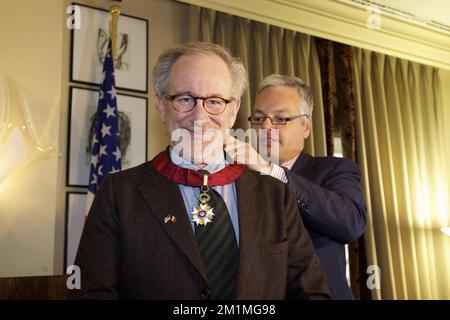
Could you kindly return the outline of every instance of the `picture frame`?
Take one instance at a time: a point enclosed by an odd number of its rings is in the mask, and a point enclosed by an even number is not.
[[[70,86],[69,99],[69,109],[67,155],[67,166],[66,185],[72,187],[87,187],[89,182],[90,158],[90,143],[93,130],[93,125],[94,117],[97,107],[99,92],[96,90],[74,86]],[[117,93],[117,101],[119,116],[119,130],[121,137],[120,145],[122,158],[122,170],[139,165],[147,160],[147,120],[148,110],[146,97]]]
[[[87,198],[87,192],[66,192],[65,215],[65,243],[64,266],[64,271],[70,265],[74,264],[75,259],[82,233],[85,221],[86,202]]]
[[[80,8],[80,29],[72,29],[71,36],[71,47],[70,82],[98,85],[101,83],[103,60],[106,53],[108,43],[109,27],[111,16],[110,12],[106,10],[76,3],[72,3]],[[118,19],[117,28],[116,55],[114,60],[116,88],[121,89],[145,93],[148,91],[148,20],[143,18],[135,17],[129,15],[121,14]]]

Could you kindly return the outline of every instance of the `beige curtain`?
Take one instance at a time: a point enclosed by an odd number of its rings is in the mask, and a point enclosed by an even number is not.
[[[228,47],[233,53],[241,58],[249,74],[249,89],[244,94],[235,127],[240,128],[249,128],[248,117],[252,111],[252,107],[258,84],[263,77],[273,73],[280,73],[290,75],[295,75],[303,79],[311,88],[314,98],[313,129],[310,137],[305,143],[305,152],[318,156],[326,155],[325,130],[319,60],[313,39],[311,36],[234,16],[195,6],[191,6],[191,20],[190,41],[211,41]]]
[[[368,227],[365,234],[368,265],[378,265],[381,270],[381,288],[372,290],[374,299],[450,299],[450,238],[440,231],[441,226],[449,225],[448,187],[443,156],[446,147],[443,140],[443,105],[440,100],[440,85],[437,69],[354,47],[353,54],[357,124],[357,141],[358,159],[362,172],[362,184],[368,207]]]

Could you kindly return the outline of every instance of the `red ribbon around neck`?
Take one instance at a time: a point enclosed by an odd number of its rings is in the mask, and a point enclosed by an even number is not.
[[[195,170],[180,167],[173,163],[168,157],[168,150],[167,150],[160,153],[151,160],[151,163],[155,170],[164,176],[173,181],[180,184],[192,186],[202,186],[204,174]],[[217,172],[208,174],[208,185],[211,186],[225,185],[233,182],[246,170],[246,166],[241,164],[232,164]]]

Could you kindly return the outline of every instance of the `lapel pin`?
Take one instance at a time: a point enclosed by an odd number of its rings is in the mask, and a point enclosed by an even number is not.
[[[166,223],[170,221],[174,223],[178,220],[177,219],[176,216],[172,215],[168,214],[170,215],[167,215],[164,219],[164,223]]]

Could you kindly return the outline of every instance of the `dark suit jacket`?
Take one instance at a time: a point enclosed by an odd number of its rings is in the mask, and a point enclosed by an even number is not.
[[[294,191],[305,226],[309,232],[318,256],[326,274],[329,289],[334,299],[354,299],[346,280],[345,245],[360,237],[365,230],[366,222],[365,214],[366,209],[360,185],[360,175],[359,166],[354,162],[343,158],[327,157],[315,157],[302,153],[297,160],[291,170],[285,170],[290,188]]]
[[[205,269],[178,185],[155,171],[149,162],[137,167],[108,176],[98,191],[82,234],[75,263],[81,270],[81,290],[72,290],[70,298],[181,299],[206,299],[209,294]],[[268,176],[262,176],[252,170],[246,170],[236,181],[240,229],[240,248],[236,298],[241,299],[284,299],[329,298],[325,277],[307,232],[299,215],[295,198],[286,185]],[[164,223],[164,219],[168,214],[175,215],[178,221]]]

